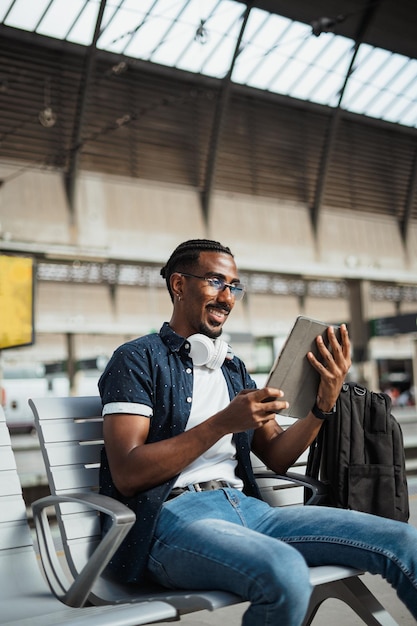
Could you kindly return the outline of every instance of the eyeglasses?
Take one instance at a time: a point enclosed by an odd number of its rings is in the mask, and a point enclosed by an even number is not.
[[[237,301],[242,299],[244,295],[245,291],[245,286],[241,283],[228,283],[223,279],[219,277],[210,277],[200,276],[188,273],[181,272],[181,275],[187,277],[191,277],[206,281],[210,287],[213,292],[213,294],[222,292],[225,288],[229,288],[231,294],[235,299]]]

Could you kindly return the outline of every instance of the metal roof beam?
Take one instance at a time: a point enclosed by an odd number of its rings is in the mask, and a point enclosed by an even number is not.
[[[101,0],[99,8],[92,42],[88,50],[85,61],[85,68],[81,79],[78,100],[73,129],[71,147],[69,154],[69,159],[67,169],[65,176],[65,187],[72,216],[74,212],[74,208],[76,181],[78,171],[80,154],[82,147],[82,134],[90,86],[94,67],[97,41],[101,32],[101,24],[107,0]]]
[[[338,103],[334,110],[325,139],[321,158],[313,205],[310,210],[311,220],[315,234],[317,230],[319,216],[322,205],[332,156],[342,111],[341,106],[345,91],[350,77],[353,71],[355,59],[366,32],[378,7],[381,3],[381,0],[368,0],[368,4],[356,34],[352,57],[343,84],[339,93]]]
[[[402,238],[404,243],[407,241],[408,229],[412,211],[413,204],[417,193],[417,149],[416,147],[414,158],[412,170],[410,176],[406,199],[405,204],[403,217],[400,223],[400,230]]]
[[[236,60],[240,52],[241,43],[253,3],[248,3],[243,14],[242,24],[236,44],[230,67],[222,82],[214,116],[206,168],[205,181],[201,197],[203,216],[206,224],[208,224],[211,199],[215,180],[218,152],[218,147],[224,125],[226,111],[230,96],[231,86],[231,78]]]

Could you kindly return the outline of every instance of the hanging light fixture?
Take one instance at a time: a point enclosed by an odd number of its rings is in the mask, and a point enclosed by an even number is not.
[[[39,120],[42,126],[49,128],[54,126],[56,123],[57,116],[51,107],[45,107],[39,114]]]
[[[203,45],[208,41],[209,35],[208,37],[208,32],[205,26],[205,20],[201,19],[198,28],[197,28],[195,33],[194,40]]]
[[[335,17],[325,17],[327,16],[320,17],[310,23],[312,30],[313,35],[317,37],[321,34],[330,32],[334,33],[337,25],[342,22],[346,19],[346,15],[339,15]]]
[[[50,98],[50,78],[45,80],[44,99],[44,107],[39,113],[38,118],[41,125],[47,128],[51,128],[55,125],[57,120],[57,116],[51,105]]]

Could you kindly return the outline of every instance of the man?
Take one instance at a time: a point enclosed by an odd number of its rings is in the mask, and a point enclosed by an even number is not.
[[[276,414],[287,405],[284,390],[271,388],[257,389],[240,359],[230,354],[220,336],[231,311],[244,292],[231,250],[211,240],[190,240],[178,246],[162,270],[173,304],[172,320],[157,333],[131,341],[116,350],[100,380],[99,387],[103,403],[105,447],[101,471],[101,491],[122,501],[134,510],[138,519],[111,563],[114,573],[122,580],[140,584],[147,576],[168,587],[228,590],[238,594],[251,603],[243,618],[244,626],[276,625],[297,626],[302,623],[311,593],[307,565],[344,564],[386,576],[413,614],[417,618],[417,531],[406,524],[356,512],[320,507],[271,507],[260,499],[250,463],[251,450],[274,472],[284,473],[316,437],[325,419],[329,419],[351,361],[347,328],[342,324],[340,344],[329,326],[330,352],[319,337],[317,341],[322,363],[310,353],[306,356],[321,376],[317,399],[309,414],[284,431],[277,423]]]

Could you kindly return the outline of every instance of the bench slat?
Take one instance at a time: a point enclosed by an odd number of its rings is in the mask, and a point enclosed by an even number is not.
[[[22,494],[19,478],[15,470],[9,470],[0,472],[0,497],[11,494],[18,495]]]
[[[14,523],[0,524],[0,554],[5,550],[9,550],[29,546],[33,551],[33,542],[27,524],[25,511],[24,510],[25,517],[21,520]]]
[[[10,493],[1,495],[0,500],[0,523],[6,523],[24,520],[26,519],[26,509],[21,492],[17,494],[12,494]]]
[[[97,463],[100,459],[100,455],[103,444],[100,442],[89,443],[84,445],[79,445],[79,443],[69,442],[61,442],[57,443],[49,443],[45,445],[45,449],[48,456],[48,460],[51,467],[52,468],[68,465],[91,464]]]
[[[16,466],[13,452],[11,448],[4,446],[0,446],[0,471],[9,470],[15,470]]]
[[[53,397],[48,397],[36,398],[29,402],[33,410],[42,414],[42,420],[54,420],[62,418],[76,418],[84,414],[91,416],[101,417],[102,408],[101,401],[99,396],[90,396],[86,397],[74,397],[70,398],[71,402],[66,402],[67,398]]]
[[[92,486],[96,487],[99,483],[99,467],[84,467],[77,465],[72,466],[71,465],[58,467],[53,469],[52,477],[54,490],[58,493],[66,491],[80,491],[87,487],[90,491]]]
[[[52,421],[48,421],[43,424],[42,433],[42,441],[47,443],[72,442],[102,440],[102,421],[87,421],[77,422],[72,419]]]

